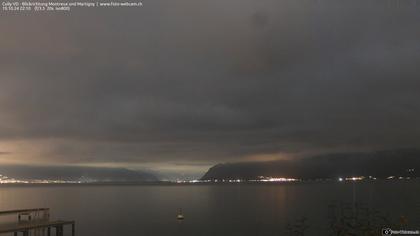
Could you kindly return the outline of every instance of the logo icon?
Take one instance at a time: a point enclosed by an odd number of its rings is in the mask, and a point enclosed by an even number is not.
[[[391,235],[392,233],[391,229],[387,228],[383,229],[382,230],[382,235]]]

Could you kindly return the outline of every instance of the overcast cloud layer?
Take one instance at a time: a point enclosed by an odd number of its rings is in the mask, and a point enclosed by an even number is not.
[[[374,149],[405,147],[419,147],[420,129],[418,123],[420,116],[420,6],[416,1],[352,0],[345,1],[327,0],[231,0],[227,1],[185,0],[148,0],[142,8],[122,9],[75,9],[71,13],[47,14],[2,14],[0,24],[0,157],[1,163],[70,164],[150,167],[170,172],[200,171],[217,162],[290,157],[328,151]]]

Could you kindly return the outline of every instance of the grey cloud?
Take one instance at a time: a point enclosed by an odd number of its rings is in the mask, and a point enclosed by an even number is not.
[[[55,162],[138,162],[216,162],[227,159],[239,160],[250,155],[281,153],[304,153],[334,149],[369,149],[418,146],[420,109],[418,103],[420,48],[418,42],[419,9],[410,2],[403,2],[398,8],[383,1],[290,1],[218,1],[200,2],[187,0],[175,1],[146,1],[142,9],[130,9],[125,12],[115,11],[75,11],[70,15],[54,15],[4,16],[8,23],[0,22],[0,29],[5,35],[0,41],[0,83],[0,140],[49,140],[48,150],[43,154]]]

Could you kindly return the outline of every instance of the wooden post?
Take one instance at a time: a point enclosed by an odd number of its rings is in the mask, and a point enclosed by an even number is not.
[[[57,226],[56,227],[56,236],[63,236],[63,226],[61,225]]]
[[[75,236],[75,223],[72,223],[72,236]]]
[[[47,230],[47,236],[51,236],[51,227],[48,227]]]
[[[14,236],[17,236],[18,234],[18,232],[14,232]]]

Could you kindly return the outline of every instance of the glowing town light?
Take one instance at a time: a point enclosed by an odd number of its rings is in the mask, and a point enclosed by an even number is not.
[[[364,179],[366,177],[362,176],[357,176],[359,177],[349,177],[345,179],[348,181],[359,181]]]
[[[290,178],[274,178],[268,177],[270,178],[263,179],[259,181],[266,182],[289,182],[298,181],[298,179]]]

